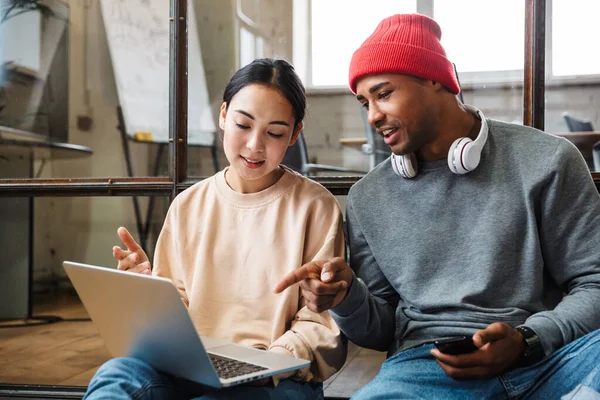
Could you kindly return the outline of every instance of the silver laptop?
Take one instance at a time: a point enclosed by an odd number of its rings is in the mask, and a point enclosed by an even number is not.
[[[114,357],[129,356],[144,360],[158,370],[214,388],[227,387],[306,367],[310,361],[234,344],[225,340],[199,336],[181,299],[177,290],[169,279],[145,275],[78,263],[65,261],[63,265],[88,313],[98,329],[107,348]]]

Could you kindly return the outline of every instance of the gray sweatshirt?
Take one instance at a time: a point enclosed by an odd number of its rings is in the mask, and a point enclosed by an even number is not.
[[[389,161],[383,162],[351,188],[347,202],[347,223],[350,260],[355,276],[345,300],[330,312],[343,332],[358,345],[392,353],[438,339],[460,335],[470,335],[494,322],[505,322],[513,326],[526,325],[538,333],[546,355],[583,335],[600,327],[600,198],[586,165],[578,150],[566,140],[523,126],[489,120],[489,134],[478,169],[464,175],[456,175],[449,170],[446,160],[420,164],[420,172],[415,179],[405,179],[395,175]]]

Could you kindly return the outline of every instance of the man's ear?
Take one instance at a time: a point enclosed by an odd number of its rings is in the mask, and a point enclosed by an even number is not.
[[[224,101],[220,109],[219,116],[219,126],[221,130],[224,130],[225,128],[225,122],[227,111],[227,103],[225,102]]]
[[[288,146],[293,146],[297,140],[301,131],[302,131],[303,127],[303,123],[301,121],[297,126],[295,131],[292,136],[292,137]]]
[[[431,84],[435,91],[438,91],[444,89],[444,86],[438,81],[433,80],[432,82],[431,80]]]

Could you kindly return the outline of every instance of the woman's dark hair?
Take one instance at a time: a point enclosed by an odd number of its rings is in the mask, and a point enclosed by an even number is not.
[[[258,59],[238,70],[233,76],[224,91],[223,100],[228,107],[233,97],[243,88],[251,84],[263,84],[278,89],[291,104],[294,112],[295,121],[294,128],[304,119],[306,108],[306,96],[304,87],[293,66],[286,61],[278,59],[263,58]]]

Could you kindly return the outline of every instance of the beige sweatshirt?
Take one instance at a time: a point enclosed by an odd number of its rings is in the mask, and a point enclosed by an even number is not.
[[[323,381],[337,371],[345,362],[346,346],[340,331],[327,312],[317,314],[305,308],[297,284],[280,294],[274,294],[273,289],[277,282],[289,272],[312,260],[327,259],[345,254],[341,211],[335,197],[322,186],[288,169],[276,184],[258,193],[241,194],[232,190],[225,181],[226,169],[193,186],[176,197],[169,210],[155,250],[153,274],[172,279],[189,311],[192,320],[200,335],[231,340],[239,344],[290,355],[311,361],[311,366],[299,371],[293,378],[314,381]]]

